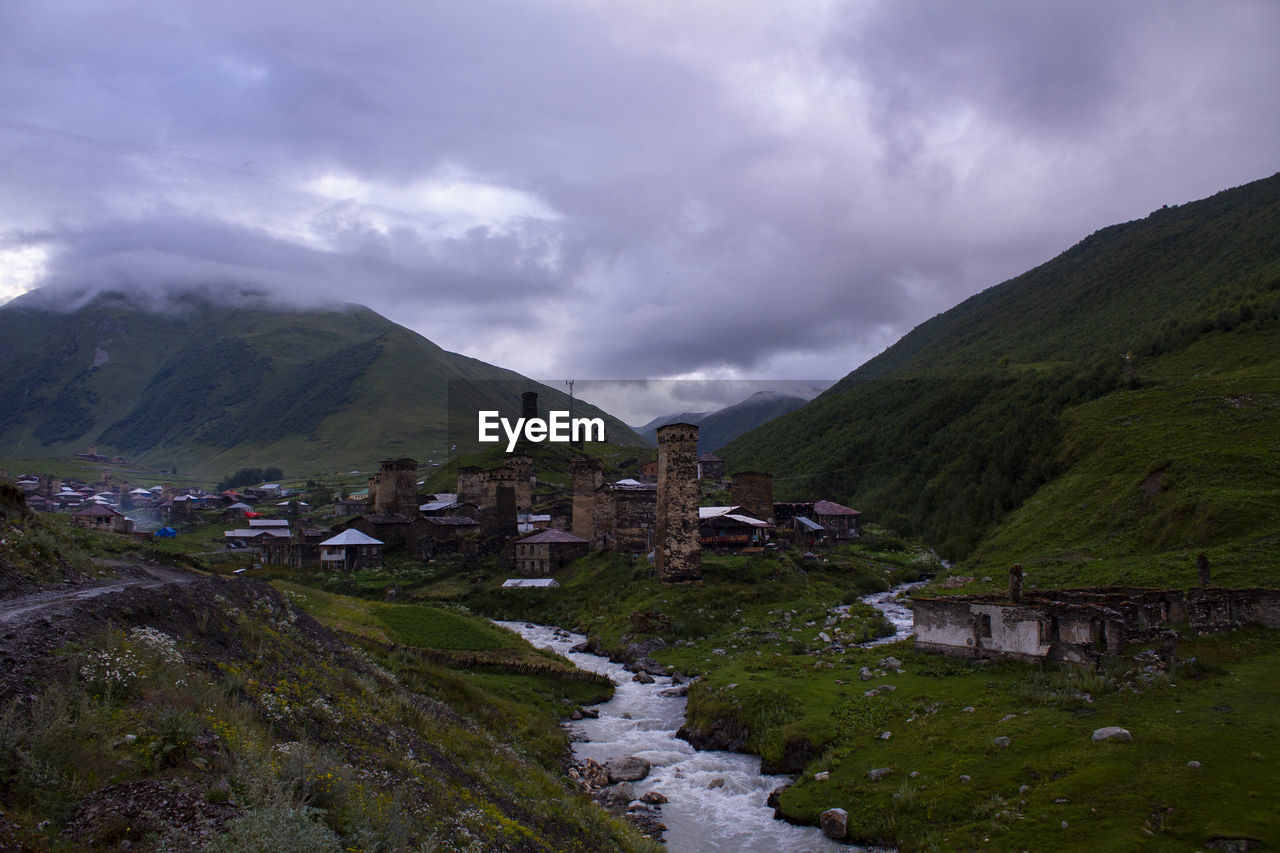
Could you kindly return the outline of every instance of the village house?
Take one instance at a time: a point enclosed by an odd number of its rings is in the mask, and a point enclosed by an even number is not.
[[[252,547],[263,549],[266,542],[273,540],[280,540],[289,541],[292,535],[290,529],[288,519],[248,518],[248,528],[240,528],[224,531],[224,537],[229,547]]]
[[[102,503],[95,502],[81,508],[72,513],[71,520],[73,525],[86,529],[105,531],[124,534],[131,534],[134,529],[134,521],[116,510]]]
[[[795,516],[785,523],[794,533],[796,543],[807,547],[813,547],[824,540],[826,531],[822,525],[808,517],[802,516]]]
[[[585,540],[565,531],[559,530],[545,530],[515,541],[515,572],[527,576],[548,576],[574,560],[586,554],[589,549],[589,543]]]
[[[382,550],[384,543],[355,529],[348,529],[320,543],[320,562],[325,568],[349,571],[375,569],[382,567]]]
[[[720,480],[724,478],[724,462],[712,453],[707,452],[697,458],[697,480]]]
[[[326,528],[308,526],[304,523],[298,523],[290,526],[290,537],[286,539],[282,537],[265,537],[258,540],[264,562],[298,568],[321,565],[320,558],[321,554],[320,543],[332,536],[332,531]]]
[[[432,516],[423,519],[425,523],[424,534],[418,537],[413,547],[413,551],[417,559],[428,560],[446,554],[466,551],[465,543],[475,544],[471,536],[479,532],[480,524],[476,519],[466,516]]]
[[[855,539],[861,537],[861,512],[831,501],[819,500],[814,503],[813,512],[813,518],[823,527],[825,532],[830,538],[838,540]]]
[[[346,498],[342,498],[334,503],[334,517],[343,517],[363,513],[367,507],[369,498],[369,489],[365,488],[350,492]]]
[[[701,544],[704,549],[732,549],[755,548],[762,547],[768,539],[773,526],[765,521],[746,515],[739,506],[699,507],[699,531]]]

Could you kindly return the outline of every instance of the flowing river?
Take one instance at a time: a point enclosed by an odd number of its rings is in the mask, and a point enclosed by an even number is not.
[[[568,650],[587,638],[555,628],[520,622],[499,622],[536,645],[559,652],[580,668],[604,674],[617,684],[614,698],[595,707],[600,718],[569,722],[574,754],[580,760],[591,758],[602,764],[611,757],[633,755],[647,759],[653,768],[647,778],[634,784],[637,798],[654,789],[670,799],[660,807],[660,818],[667,828],[664,839],[670,851],[724,851],[728,853],[803,853],[807,851],[855,851],[859,849],[827,839],[818,828],[795,826],[773,818],[773,810],[764,803],[770,791],[791,781],[787,776],[761,775],[759,757],[720,751],[698,751],[675,734],[684,722],[685,698],[660,694],[672,686],[670,677],[658,676],[652,685],[633,681],[631,672],[601,656]],[[910,584],[863,599],[884,612],[895,628],[895,635],[872,642],[878,644],[908,636],[912,626],[910,611],[893,600],[898,593],[915,587]]]

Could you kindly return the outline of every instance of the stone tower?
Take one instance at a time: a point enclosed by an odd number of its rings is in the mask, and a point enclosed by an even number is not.
[[[382,460],[379,472],[371,481],[370,495],[373,515],[417,515],[417,461],[410,458]]]
[[[581,458],[572,460],[572,522],[571,526],[573,535],[594,544],[596,540],[596,507],[599,490],[603,483],[603,466],[599,460],[590,458]]]
[[[534,461],[531,457],[521,454],[514,454],[507,459],[503,467],[509,470],[512,476],[517,512],[523,513],[532,512],[532,491],[535,478],[534,471]]]
[[[483,469],[477,466],[465,466],[459,468],[457,472],[457,483],[456,487],[457,501],[461,503],[469,503],[478,507],[485,504],[483,481]]]
[[[748,516],[772,523],[774,514],[772,484],[773,477],[770,473],[756,472],[741,472],[733,475],[730,492],[732,504],[740,506]]]
[[[522,394],[522,417],[527,420],[538,417],[538,408],[537,404],[538,396],[537,392],[527,391]]]
[[[678,422],[657,429],[658,451],[658,481],[656,522],[655,567],[660,581],[667,583],[697,582],[701,579],[697,468],[698,426]]]

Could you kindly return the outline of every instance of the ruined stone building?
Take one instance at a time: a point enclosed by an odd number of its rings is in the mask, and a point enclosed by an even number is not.
[[[1280,590],[1256,589],[1199,588],[1187,590],[1112,587],[1042,591],[1022,594],[1020,569],[1008,593],[918,598],[913,601],[915,649],[976,658],[1003,658],[1027,661],[1045,660],[1082,664],[1120,653],[1126,644],[1162,639],[1175,624],[1186,623],[1193,632],[1204,633],[1258,625],[1280,630]]]
[[[655,568],[659,579],[666,583],[695,582],[701,580],[701,549],[698,505],[699,499],[697,446],[698,426],[678,423],[663,426],[657,430],[658,450],[658,470],[655,555]]]
[[[573,486],[571,528],[573,534],[589,543],[591,548],[648,553],[653,546],[657,507],[658,485],[625,479],[612,483],[603,483],[603,465],[597,459],[583,458],[572,462]]]
[[[523,455],[511,455],[502,466],[486,469],[475,466],[468,466],[457,469],[457,502],[475,504],[482,509],[497,506],[497,490],[503,486],[513,488],[517,513],[531,512],[533,487],[535,483],[533,459]]]

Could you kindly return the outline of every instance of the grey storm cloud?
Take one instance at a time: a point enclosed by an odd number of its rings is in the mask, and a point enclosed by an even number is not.
[[[839,2],[546,0],[496,3],[302,2],[191,4],[54,0],[0,6],[0,301],[39,286],[61,295],[107,288],[267,291],[290,305],[359,301],[447,347],[534,375],[838,378],[930,316],[1059,252],[1097,228],[1273,173],[1280,165],[1280,5],[1258,2]]]

